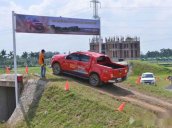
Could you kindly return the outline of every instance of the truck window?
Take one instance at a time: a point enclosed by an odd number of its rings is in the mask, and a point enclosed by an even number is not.
[[[68,60],[79,60],[79,55],[75,53],[69,55],[65,58]]]
[[[104,56],[99,56],[101,57],[97,58],[97,63],[101,62],[105,62],[106,61],[106,57]]]
[[[80,55],[80,61],[87,62],[89,62],[90,58],[89,56],[85,55]]]
[[[110,57],[104,56],[99,56],[101,57],[97,58],[97,63],[101,64],[105,64],[105,65],[112,62],[111,61],[109,58]]]

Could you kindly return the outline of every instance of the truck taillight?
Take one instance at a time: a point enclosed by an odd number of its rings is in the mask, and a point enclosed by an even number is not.
[[[108,70],[103,70],[104,73],[108,73]]]
[[[125,69],[125,73],[127,73],[127,71],[129,70]]]
[[[110,78],[113,78],[113,74],[109,75],[112,77]]]

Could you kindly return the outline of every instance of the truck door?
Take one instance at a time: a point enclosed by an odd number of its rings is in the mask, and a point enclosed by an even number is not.
[[[78,67],[77,66],[78,74],[84,77],[88,76],[90,67],[90,56],[81,54],[79,56],[79,60],[77,65]]]
[[[77,63],[79,59],[79,55],[77,53],[73,53],[67,56],[66,57],[64,62],[63,65],[65,71],[73,73],[76,72],[77,68]]]

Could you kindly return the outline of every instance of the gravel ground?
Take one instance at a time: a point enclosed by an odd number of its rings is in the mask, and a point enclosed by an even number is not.
[[[167,90],[172,91],[172,85],[170,85],[166,87]]]

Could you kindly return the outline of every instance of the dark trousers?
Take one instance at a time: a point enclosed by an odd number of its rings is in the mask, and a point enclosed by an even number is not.
[[[45,77],[46,72],[46,68],[43,64],[43,66],[41,66],[41,77]]]

